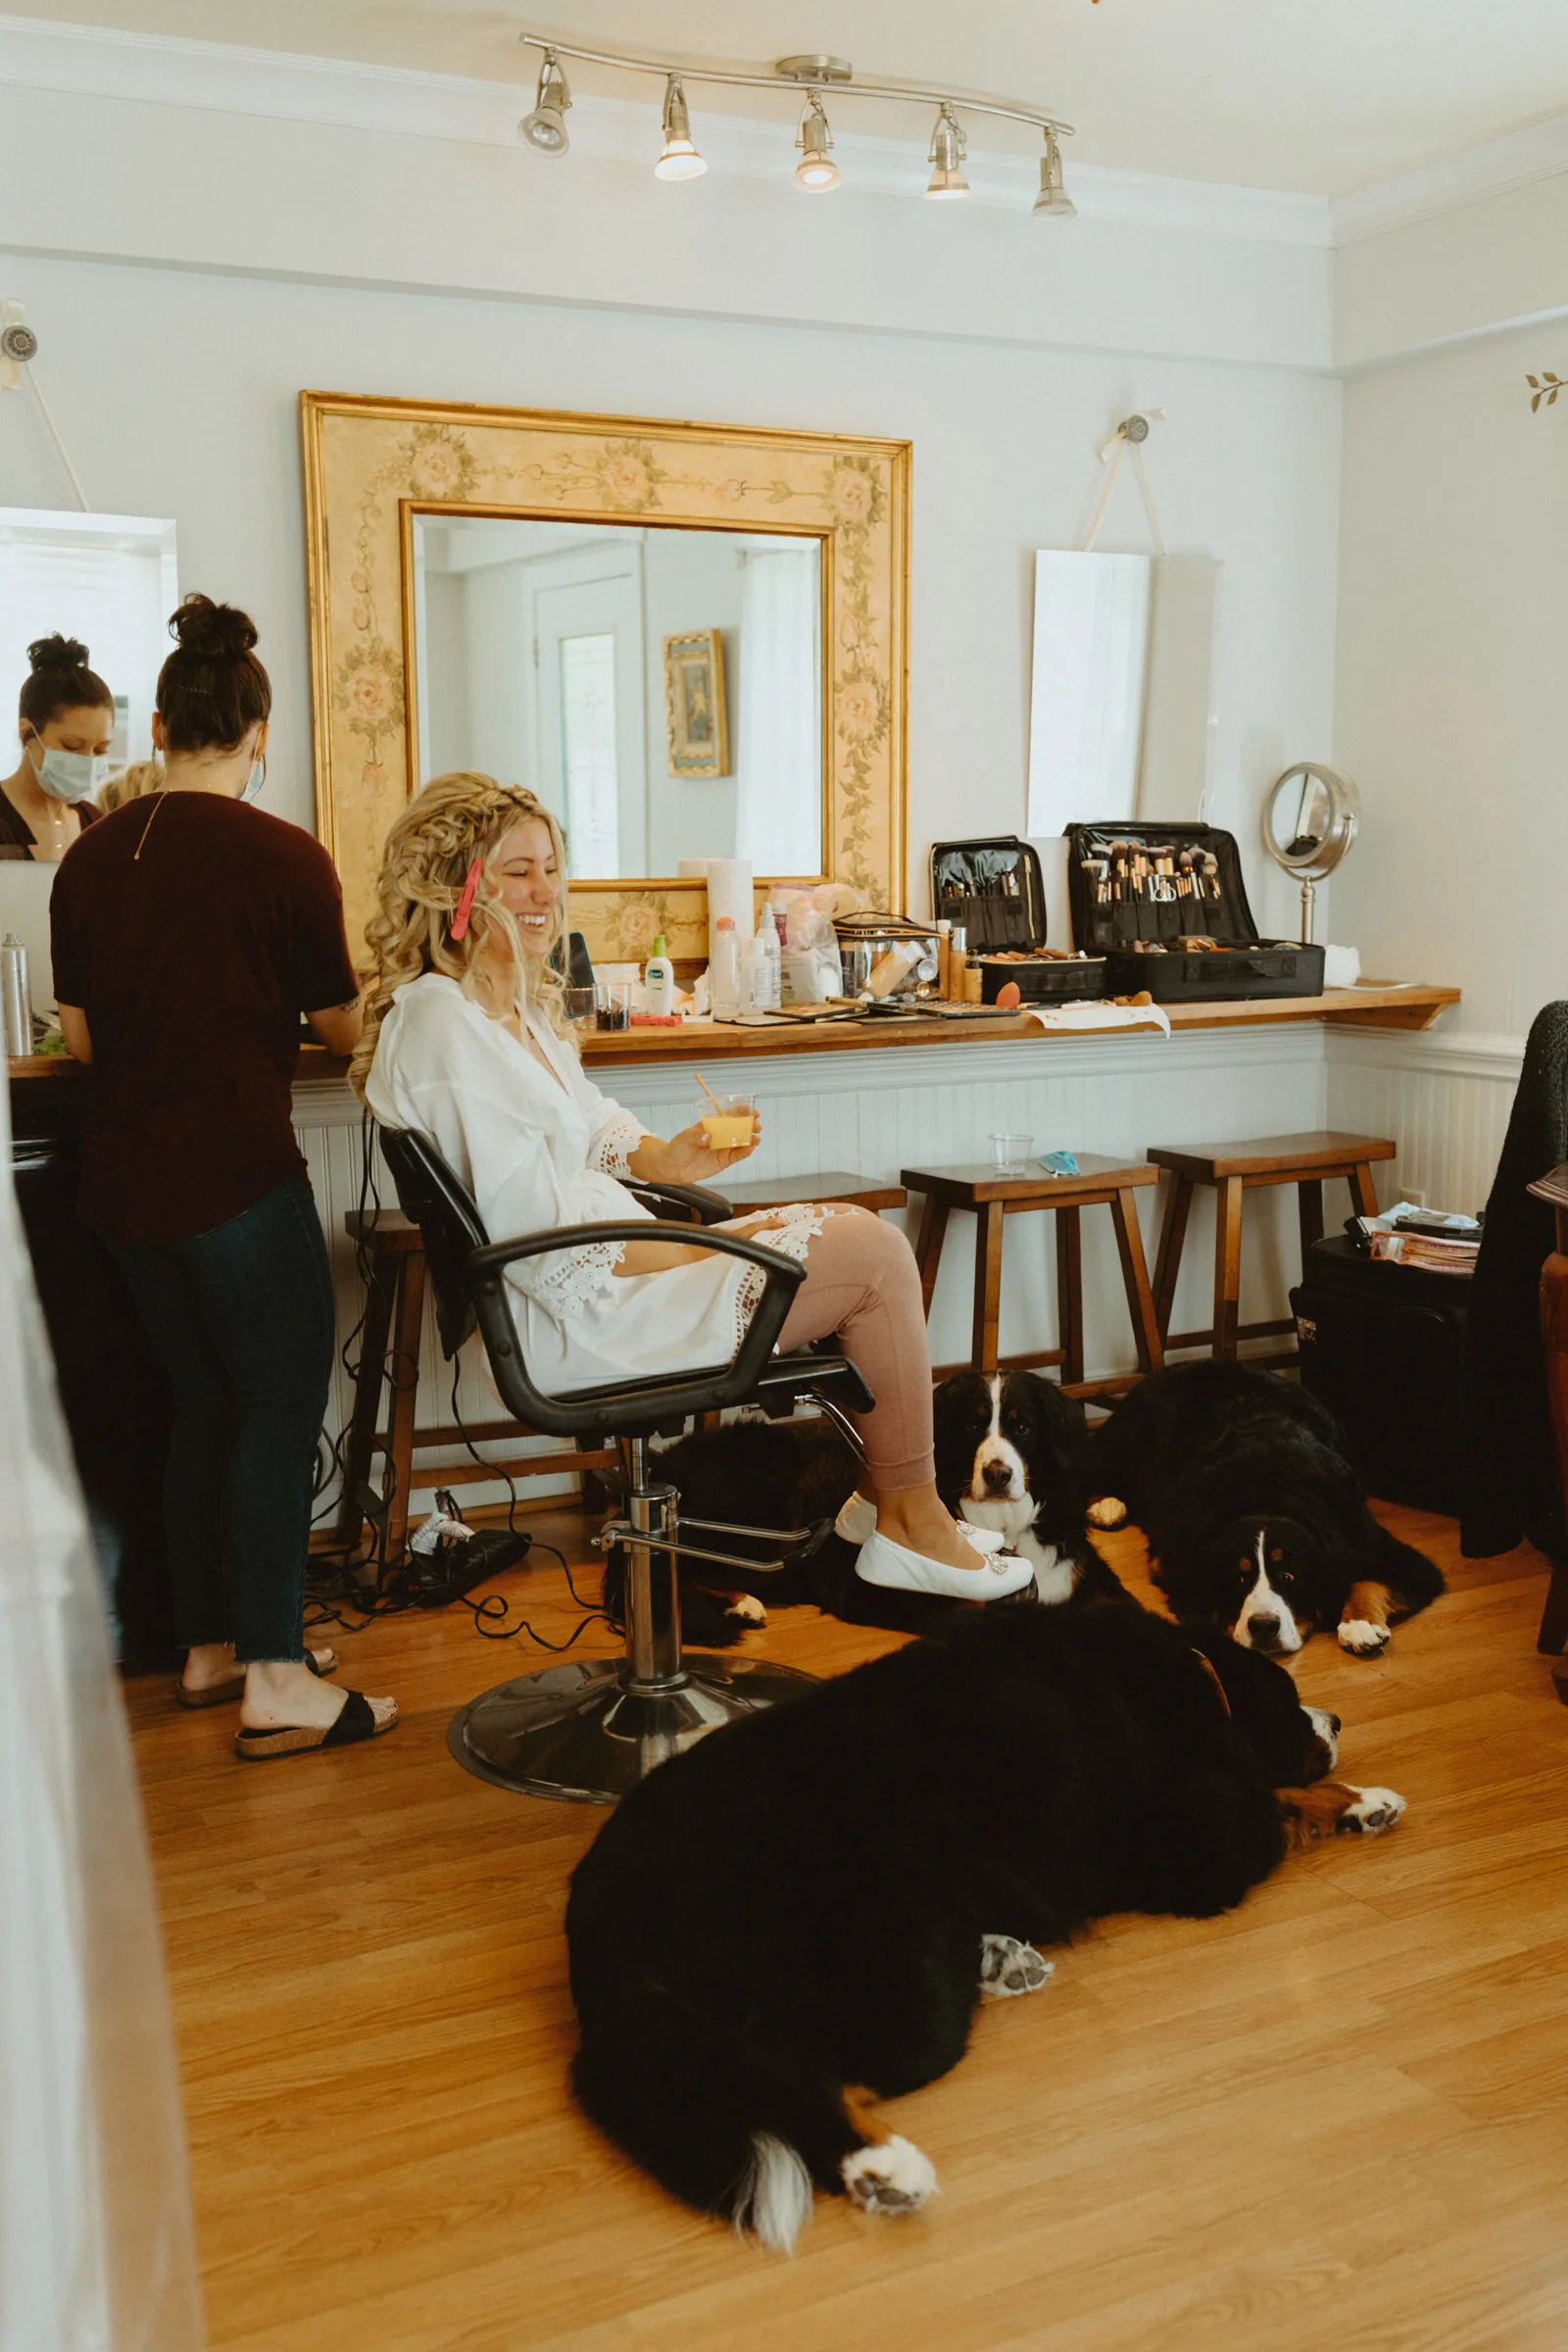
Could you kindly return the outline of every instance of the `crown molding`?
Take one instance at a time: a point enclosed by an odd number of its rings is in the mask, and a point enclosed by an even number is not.
[[[532,102],[532,73],[512,81],[494,81],[0,14],[0,81],[7,85],[450,141],[516,147],[516,122]],[[1328,199],[1180,179],[1073,163],[1068,149],[1068,176],[1081,216],[1093,221],[1258,243],[1327,248],[1333,229]],[[781,84],[784,106],[777,122],[730,116],[701,108],[699,136],[712,173],[788,185],[794,170],[795,89]],[[647,166],[658,144],[658,102],[590,96],[576,98],[569,118],[573,153],[578,159]],[[918,194],[930,173],[925,144],[836,128],[835,154],[845,169],[848,193]],[[1027,210],[1039,183],[1034,159],[972,147],[965,165],[976,204]],[[529,158],[532,169],[569,170],[571,164]]]
[[[1524,186],[1568,172],[1568,114],[1563,114],[1499,135],[1332,200],[1332,242],[1338,247],[1362,242]]]

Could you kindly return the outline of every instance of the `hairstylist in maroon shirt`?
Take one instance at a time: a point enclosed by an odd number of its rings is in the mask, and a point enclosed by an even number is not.
[[[63,1034],[71,1053],[95,1070],[82,1146],[81,1215],[115,1250],[173,1394],[174,1424],[166,1478],[165,1524],[178,1634],[188,1652],[179,1696],[188,1706],[240,1697],[237,1754],[258,1758],[370,1738],[396,1721],[395,1703],[334,1689],[303,1644],[303,1604],[315,1465],[332,1357],[332,1298],[325,1245],[291,1122],[290,1087],[301,1012],[330,1050],[349,1053],[361,1030],[358,986],[344,937],[340,886],[327,853],[303,831],[249,806],[263,786],[271,689],[246,614],[192,595],[170,622],[178,645],[160,672],[153,728],[167,785],[102,818],[74,844],[61,865],[51,905],[54,972]]]

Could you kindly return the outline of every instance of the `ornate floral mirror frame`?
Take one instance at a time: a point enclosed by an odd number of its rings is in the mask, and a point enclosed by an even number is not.
[[[318,831],[342,875],[350,942],[357,953],[371,906],[383,837],[417,784],[414,705],[413,516],[420,511],[553,519],[643,518],[653,525],[800,532],[822,541],[826,870],[893,912],[904,908],[910,447],[908,442],[303,392],[301,399],[307,514]],[[674,956],[707,957],[706,888],[700,879],[654,878],[572,883],[572,917],[596,957],[641,959],[662,930]]]

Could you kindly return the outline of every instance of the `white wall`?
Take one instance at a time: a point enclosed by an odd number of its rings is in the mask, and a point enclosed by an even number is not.
[[[1568,595],[1568,402],[1531,415],[1526,375],[1548,368],[1568,376],[1568,327],[1560,322],[1469,344],[1353,379],[1346,393],[1337,756],[1362,787],[1363,833],[1335,882],[1335,935],[1356,942],[1369,972],[1450,981],[1464,989],[1463,1027],[1516,1037],[1547,999],[1568,996],[1568,928],[1562,888],[1568,869],[1568,662],[1563,653]]]
[[[649,858],[648,870],[655,875],[675,875],[682,858],[734,856],[736,822],[736,767],[743,648],[741,634],[743,569],[738,539],[650,529],[644,543]],[[729,761],[725,776],[711,779],[679,778],[670,774],[663,655],[664,637],[710,627],[720,628],[723,637]]]
[[[269,805],[303,823],[311,818],[305,568],[295,397],[301,386],[906,435],[914,441],[910,776],[910,866],[922,895],[924,847],[932,837],[1024,826],[1031,550],[1079,538],[1099,483],[1094,449],[1132,405],[1162,405],[1169,415],[1150,452],[1171,546],[1216,554],[1225,564],[1217,667],[1216,821],[1234,824],[1250,848],[1260,791],[1279,766],[1329,749],[1340,393],[1334,382],[1283,370],[1033,351],[526,304],[403,295],[93,264],[14,259],[6,278],[44,340],[50,401],[95,504],[177,518],[182,583],[245,604],[256,615],[277,695]],[[10,503],[62,504],[59,465],[28,403],[0,399],[0,476]],[[1148,544],[1131,479],[1119,484],[1102,545]]]

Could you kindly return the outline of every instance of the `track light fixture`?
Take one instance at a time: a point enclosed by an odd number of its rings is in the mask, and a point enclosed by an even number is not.
[[[929,159],[934,167],[925,194],[930,199],[949,199],[968,197],[972,192],[961,169],[966,149],[966,137],[947,102],[942,102],[929,150]]]
[[[1064,188],[1061,158],[1055,130],[1048,125],[1045,132],[1045,150],[1040,167],[1040,188],[1033,205],[1033,213],[1067,218],[1075,217],[1076,207]]]
[[[654,169],[657,177],[673,181],[692,179],[705,173],[709,168],[691,138],[688,109],[680,77],[672,74],[667,79],[662,118],[663,149]]]
[[[545,53],[536,107],[518,125],[523,142],[548,155],[564,155],[568,143],[563,115],[571,102],[560,57],[664,78],[663,146],[654,171],[662,179],[696,178],[708,169],[691,136],[684,83],[696,80],[723,86],[806,90],[796,140],[801,158],[794,174],[798,187],[823,193],[842,184],[842,174],[831,155],[833,140],[822,103],[821,90],[906,106],[912,101],[935,104],[939,111],[928,153],[932,171],[925,193],[932,198],[958,198],[972,194],[963,171],[968,138],[957,113],[1025,122],[1043,133],[1045,146],[1034,212],[1066,218],[1076,210],[1063,184],[1059,139],[1070,134],[1072,126],[1040,110],[994,97],[960,96],[906,83],[856,82],[848,61],[816,53],[782,58],[769,69],[676,63],[631,51],[589,49],[524,30],[520,41]]]
[[[796,144],[804,153],[795,172],[796,185],[808,192],[827,192],[841,185],[842,173],[828,153],[834,142],[818,93],[812,90],[801,115]]]
[[[534,110],[522,119],[518,125],[518,138],[541,154],[561,156],[567,152],[569,140],[563,116],[572,103],[566,78],[554,49],[547,49],[539,77]]]

